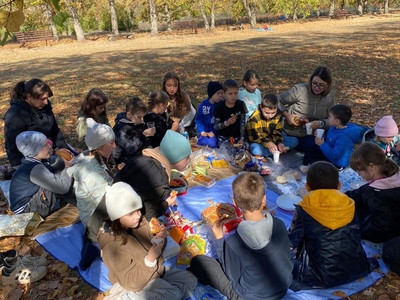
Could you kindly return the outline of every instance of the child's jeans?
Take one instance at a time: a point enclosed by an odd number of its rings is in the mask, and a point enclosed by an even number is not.
[[[268,149],[268,148],[263,147],[261,144],[255,143],[250,143],[250,150],[251,154],[265,157],[272,156],[272,154]],[[298,143],[298,139],[296,137],[288,136],[283,136],[283,144],[291,149],[295,148],[296,147]]]
[[[208,137],[200,136],[198,138],[197,145],[202,146],[207,146],[211,148],[218,148],[218,138],[216,136],[212,137]]]

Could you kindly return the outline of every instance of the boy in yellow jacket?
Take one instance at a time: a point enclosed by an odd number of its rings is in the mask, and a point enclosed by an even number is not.
[[[324,288],[335,286],[353,281],[369,273],[372,269],[362,246],[358,221],[355,214],[355,205],[353,200],[338,190],[340,186],[338,171],[334,165],[328,162],[321,161],[312,164],[308,170],[306,188],[309,192],[296,207],[294,216],[289,231],[289,238],[295,252],[293,279],[311,288],[315,287]]]

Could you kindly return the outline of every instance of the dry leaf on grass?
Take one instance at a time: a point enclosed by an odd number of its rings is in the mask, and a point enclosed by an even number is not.
[[[344,298],[347,297],[347,294],[342,291],[338,290],[336,292],[335,290],[332,294],[335,296]]]
[[[62,262],[60,262],[53,266],[53,270],[55,270],[60,274],[62,274],[68,271],[69,268],[68,265]]]

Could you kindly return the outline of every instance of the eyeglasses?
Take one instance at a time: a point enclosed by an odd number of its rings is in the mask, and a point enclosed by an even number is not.
[[[319,89],[323,89],[327,87],[327,84],[323,83],[319,83],[314,81],[312,81],[312,85],[315,87],[318,87]]]

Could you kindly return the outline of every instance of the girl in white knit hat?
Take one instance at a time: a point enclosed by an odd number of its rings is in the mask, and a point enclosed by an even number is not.
[[[99,251],[95,244],[97,241],[97,232],[103,220],[107,218],[104,201],[105,188],[111,184],[113,180],[113,174],[107,160],[110,158],[115,147],[115,138],[114,133],[111,127],[107,125],[95,122],[92,118],[87,118],[87,133],[85,137],[85,142],[89,150],[83,152],[75,159],[76,163],[68,171],[74,179],[74,189],[77,201],[77,206],[81,221],[87,228],[86,233],[88,241],[84,242],[84,248],[82,252],[82,259],[80,265],[81,269],[87,269],[95,258],[99,256]]]
[[[166,269],[163,264],[162,252],[165,247],[167,232],[165,226],[161,225],[158,233],[152,235],[149,223],[141,214],[142,200],[129,184],[122,182],[118,182],[106,188],[105,202],[110,221],[103,224],[99,231],[98,239],[103,261],[108,269],[108,276],[113,286],[105,299],[128,299],[132,300],[147,299],[167,299],[171,300],[185,299],[191,295],[197,284],[197,279],[191,272],[174,268]]]

